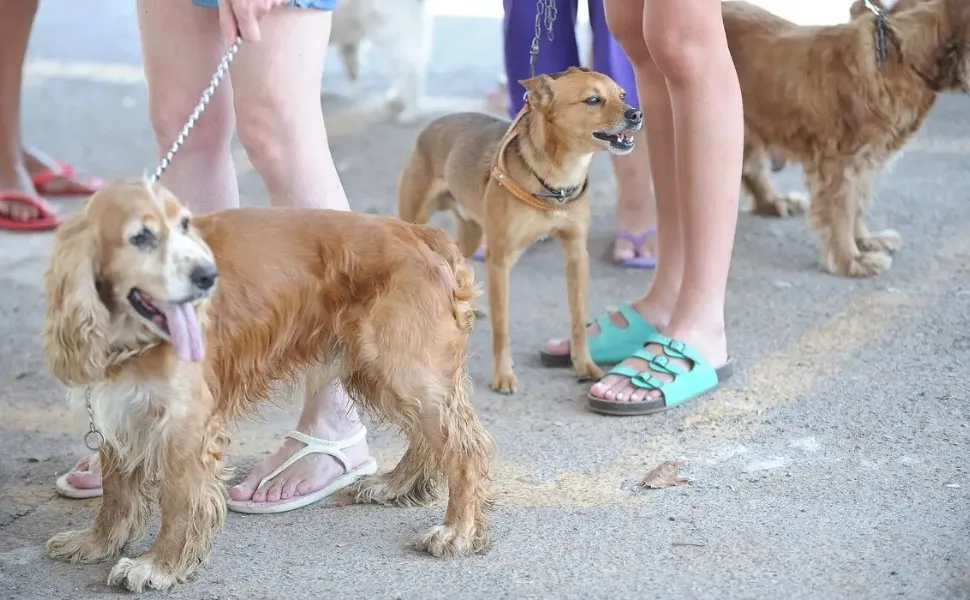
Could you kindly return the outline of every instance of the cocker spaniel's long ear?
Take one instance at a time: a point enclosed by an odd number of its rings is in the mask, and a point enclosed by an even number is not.
[[[79,387],[102,379],[108,364],[109,341],[108,337],[109,311],[100,297],[96,283],[99,274],[97,236],[80,214],[65,221],[56,232],[49,266],[44,275],[47,301],[43,337],[44,349],[52,375],[62,383],[70,387]]]

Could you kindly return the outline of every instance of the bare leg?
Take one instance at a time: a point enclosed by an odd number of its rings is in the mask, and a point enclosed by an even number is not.
[[[656,279],[643,304],[648,314],[663,315],[663,304],[649,304],[658,295],[662,299],[670,292],[657,286],[668,285],[671,263],[682,259],[680,290],[663,333],[696,349],[712,366],[722,366],[727,360],[724,315],[725,294],[736,225],[743,145],[743,123],[739,82],[727,46],[718,0],[682,0],[675,5],[657,0],[643,0],[643,35],[648,51],[630,56],[637,69],[637,79],[644,83],[645,113],[654,173],[657,177],[660,263]],[[609,375],[591,388],[591,395],[605,399],[637,402],[660,393],[635,387],[626,376]],[[669,171],[676,174],[676,211],[670,205],[668,192],[661,187],[665,170],[659,168],[662,156],[676,157],[676,168]],[[650,108],[662,84],[666,86],[670,112],[669,119],[661,119]],[[680,238],[679,258],[668,231],[676,212]],[[608,0],[608,10],[624,14],[636,3]],[[634,370],[651,372],[646,362],[635,358],[624,362]],[[647,346],[648,351],[663,355],[662,348]],[[671,379],[659,373],[653,373],[657,378]]]
[[[262,24],[262,39],[258,46],[242,49],[234,66],[235,109],[238,120],[238,133],[252,163],[264,180],[274,205],[350,210],[330,152],[320,101],[320,84],[329,36],[332,12],[301,9],[278,9],[266,17]],[[255,467],[243,482],[229,491],[233,499],[271,502],[311,493],[324,487],[344,472],[343,466],[329,455],[312,454],[302,459],[258,490],[259,482],[302,446],[300,442],[287,438],[278,452]],[[342,386],[335,381],[322,392],[307,397],[296,429],[311,436],[334,441],[347,439],[361,428],[358,415]],[[366,440],[345,450],[353,468],[370,458]]]
[[[653,181],[650,169],[645,167],[649,162],[649,151],[645,134],[636,134],[637,146],[629,156],[613,156],[612,161],[617,184],[617,203],[616,226],[618,232],[625,232],[636,238],[655,228],[657,223],[656,202],[653,193]],[[634,247],[634,242],[622,237],[617,238],[614,249],[614,260],[620,262],[640,256],[652,256],[656,254],[656,237],[644,237],[639,247]],[[595,329],[591,328],[590,333],[595,333]]]
[[[20,125],[20,118],[23,69],[29,37],[40,0],[0,0],[0,77],[0,190],[18,192],[32,196],[36,195],[23,159]],[[0,200],[0,215],[8,215],[17,220],[28,220],[37,216],[37,210],[22,203]]]
[[[618,197],[618,219],[626,207],[638,206],[642,208],[650,203],[641,196],[634,201],[632,193],[644,194],[642,187],[652,181],[655,192],[654,204],[658,233],[656,239],[657,266],[652,284],[645,296],[633,302],[633,307],[649,322],[659,328],[666,326],[674,309],[680,290],[684,267],[684,246],[677,176],[677,158],[674,152],[674,132],[672,111],[666,80],[654,64],[644,40],[642,26],[643,0],[626,1],[604,0],[607,20],[611,32],[633,65],[638,97],[646,126],[645,145],[643,136],[639,138],[637,148],[629,155],[616,159],[615,166],[622,159],[627,160],[623,171],[617,168]],[[565,340],[552,340],[546,344],[546,351],[552,354],[569,355],[569,343]],[[619,313],[612,313],[612,320],[623,328],[628,324]],[[599,334],[599,326],[595,324],[588,329],[588,336]],[[628,198],[625,190],[631,190]]]

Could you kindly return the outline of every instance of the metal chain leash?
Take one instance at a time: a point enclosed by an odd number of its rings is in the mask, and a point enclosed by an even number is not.
[[[534,35],[530,49],[530,76],[535,77],[535,65],[537,61],[539,53],[539,41],[542,35],[542,24],[546,28],[548,40],[551,42],[554,38],[553,25],[557,15],[557,9],[555,0],[536,0],[536,11],[534,31]]]
[[[226,51],[222,57],[219,64],[208,85],[203,91],[199,102],[195,107],[188,120],[177,136],[170,149],[162,159],[149,180],[153,183],[157,182],[169,166],[171,162],[185,141],[186,137],[194,127],[209,103],[216,90],[227,73],[231,64],[243,41],[241,36],[237,36],[236,40]]]
[[[888,53],[887,44],[887,37],[891,37],[892,33],[888,26],[888,17],[885,11],[870,0],[863,0],[865,7],[876,16],[876,21],[875,35],[877,64],[880,71],[883,67]]]
[[[165,172],[204,112],[211,99],[228,72],[230,65],[234,59],[243,41],[241,36],[237,36],[234,42],[223,55],[207,87],[203,90],[200,99],[170,148],[149,178],[150,183],[156,183]],[[105,443],[104,434],[98,430],[91,401],[92,387],[88,386],[85,390],[85,403],[89,420],[89,429],[83,438],[86,447],[93,452],[98,451]]]

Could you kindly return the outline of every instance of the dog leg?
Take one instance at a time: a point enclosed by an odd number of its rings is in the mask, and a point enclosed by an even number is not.
[[[222,428],[212,423],[203,439],[188,439],[184,436],[174,436],[166,443],[160,494],[161,527],[158,537],[149,550],[138,558],[121,558],[111,570],[108,579],[109,585],[120,585],[135,593],[147,589],[164,590],[187,580],[208,557],[214,535],[226,516],[225,481],[228,477],[228,470],[219,460],[228,441]]]
[[[491,503],[488,487],[490,462],[494,452],[494,441],[478,420],[470,399],[470,384],[467,377],[466,356],[462,350],[449,383],[448,398],[437,398],[428,394],[422,405],[420,423],[425,437],[436,451],[448,481],[449,495],[444,523],[430,529],[415,540],[415,547],[434,556],[463,556],[487,551],[492,545],[491,533],[484,513]]]
[[[839,162],[806,169],[806,178],[812,194],[810,221],[820,239],[823,269],[833,274],[852,277],[869,277],[883,273],[891,267],[892,259],[889,254],[881,251],[861,250],[856,242],[857,222],[865,181],[854,165]]]
[[[143,469],[138,467],[129,472],[120,472],[114,451],[107,446],[100,450],[100,461],[102,476],[103,497],[94,524],[88,529],[59,533],[46,542],[46,551],[51,558],[73,562],[90,563],[104,561],[117,555],[129,541],[140,539],[147,533],[151,511],[152,487]]]
[[[804,213],[808,207],[808,198],[802,194],[793,193],[783,196],[779,195],[771,184],[766,165],[766,158],[762,151],[746,144],[744,161],[742,169],[742,189],[753,201],[753,213],[766,216],[785,217]]]
[[[340,55],[347,78],[352,82],[356,83],[359,78],[359,43],[346,43],[339,46]]]
[[[498,234],[494,236],[486,231],[489,246],[486,256],[486,266],[488,281],[488,307],[492,332],[493,374],[492,389],[503,394],[513,394],[517,386],[517,379],[513,371],[513,362],[511,356],[508,329],[508,318],[510,275],[522,251],[512,251],[503,235]],[[492,228],[494,232],[499,228]]]
[[[603,377],[603,371],[593,361],[589,351],[587,333],[587,305],[589,281],[589,260],[586,231],[562,231],[557,233],[564,250],[566,261],[566,282],[571,324],[571,355],[574,372],[582,381],[591,379],[598,380]]]
[[[457,230],[456,241],[462,254],[466,258],[471,257],[477,250],[481,244],[483,231],[480,225],[473,221],[459,217],[456,218]]]
[[[439,485],[441,477],[441,465],[435,449],[424,436],[420,428],[414,427],[409,436],[410,444],[399,462],[391,471],[359,480],[351,488],[354,499],[359,503],[372,503],[405,507],[422,506],[431,506],[439,500]]]
[[[865,222],[865,212],[871,202],[872,192],[871,174],[865,174],[859,183],[860,202],[858,202],[855,220],[855,239],[858,246],[863,252],[879,252],[891,254],[897,251],[902,246],[902,239],[899,233],[891,229],[887,229],[873,234],[868,229]]]
[[[436,181],[430,161],[423,154],[420,150],[416,150],[409,159],[400,177],[398,189],[398,218],[409,223],[422,224],[427,224],[438,205],[437,198],[445,189],[442,182]]]

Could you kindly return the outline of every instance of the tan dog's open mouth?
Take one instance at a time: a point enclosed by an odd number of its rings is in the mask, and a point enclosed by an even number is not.
[[[618,131],[613,132],[607,131],[601,131],[593,132],[593,137],[598,140],[605,143],[606,147],[612,154],[621,155],[630,153],[635,147],[635,141],[633,134],[643,128],[643,122],[640,117],[635,120],[629,119],[623,124],[623,128]]]
[[[137,288],[132,288],[127,297],[132,308],[143,318],[154,326],[160,334],[167,338],[175,348],[177,353],[183,360],[198,362],[204,358],[204,349],[201,330],[192,301],[188,301],[168,306],[164,308],[147,294]]]

